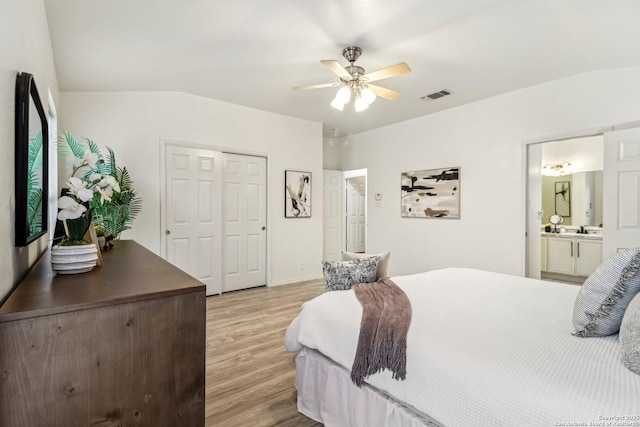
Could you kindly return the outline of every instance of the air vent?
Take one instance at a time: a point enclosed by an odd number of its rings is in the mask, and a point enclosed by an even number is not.
[[[453,92],[449,90],[445,89],[426,95],[420,98],[422,100],[426,101],[430,101],[438,99],[452,94]]]

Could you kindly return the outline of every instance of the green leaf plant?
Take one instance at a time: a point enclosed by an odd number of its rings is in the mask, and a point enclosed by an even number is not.
[[[105,158],[97,144],[88,138],[84,138],[80,141],[68,132],[63,132],[60,136],[58,142],[58,150],[60,157],[64,159],[71,176],[81,176],[87,187],[96,190],[93,195],[86,203],[89,209],[85,215],[93,219],[95,226],[101,230],[107,236],[111,235],[118,240],[122,232],[131,228],[133,222],[142,210],[142,201],[133,187],[133,181],[126,167],[119,167],[116,162],[116,156],[112,149],[107,147],[108,153]],[[69,186],[73,188],[73,183],[69,182]],[[70,223],[67,219],[67,229]],[[78,230],[82,228],[78,223]]]

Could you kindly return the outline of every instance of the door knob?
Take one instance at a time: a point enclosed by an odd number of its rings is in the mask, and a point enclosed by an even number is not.
[[[171,231],[170,233],[170,230],[165,230],[165,234],[168,235],[170,235]]]
[[[262,231],[266,230],[266,227],[265,226],[262,226],[261,230],[264,230]]]

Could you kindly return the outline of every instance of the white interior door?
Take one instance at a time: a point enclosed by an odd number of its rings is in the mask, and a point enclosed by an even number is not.
[[[526,277],[535,278],[540,279],[542,267],[541,262],[541,218],[547,214],[542,212],[542,178],[541,174],[542,152],[542,144],[528,144],[527,149],[528,172],[527,183],[527,231],[526,235],[527,251]]]
[[[366,177],[354,177],[346,180],[346,193],[347,207],[346,211],[347,243],[347,251],[352,252],[365,252],[366,226],[366,206],[365,202],[366,188]]]
[[[342,238],[342,176],[342,172],[334,170],[324,170],[323,179],[324,202],[323,229],[323,256],[325,260],[330,260],[337,261],[341,260]]]
[[[166,145],[165,158],[165,235],[165,251],[168,261],[205,284],[207,296],[221,293],[221,259],[220,255],[221,241],[220,201],[221,191],[221,153],[212,150]]]
[[[223,201],[224,241],[223,245],[224,263],[224,269],[223,292],[259,286],[266,284],[266,174],[266,158],[260,157],[224,153],[224,179]]]
[[[606,258],[621,250],[640,246],[640,128],[634,128],[605,133],[604,138],[603,206],[603,258]]]

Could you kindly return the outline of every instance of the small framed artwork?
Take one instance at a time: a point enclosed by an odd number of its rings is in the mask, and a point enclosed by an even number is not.
[[[401,173],[401,217],[426,218],[437,218],[460,219],[460,167],[450,167],[428,170],[405,172]]]
[[[555,185],[555,213],[563,217],[571,217],[571,202],[570,181],[559,181],[554,183]]]
[[[311,218],[311,172],[306,172],[286,170],[285,173],[285,218]]]

